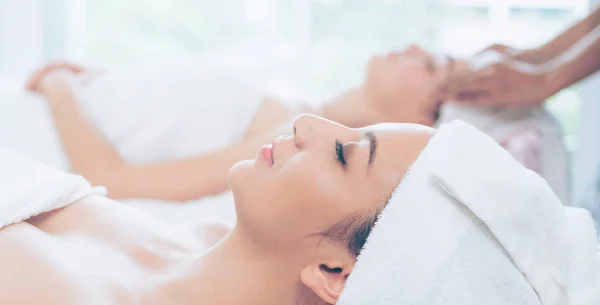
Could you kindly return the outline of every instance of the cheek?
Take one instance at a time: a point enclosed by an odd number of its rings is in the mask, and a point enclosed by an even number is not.
[[[428,73],[425,69],[421,64],[410,61],[411,62],[399,63],[392,66],[388,75],[390,79],[393,79],[396,84],[412,84],[419,83],[427,79]]]
[[[285,165],[270,171],[254,173],[253,168],[249,169],[251,174],[246,176],[245,180],[239,181],[241,185],[234,193],[236,199],[238,222],[255,238],[268,244],[273,243],[281,246],[294,247],[305,237],[323,232],[343,218],[346,212],[342,203],[348,201],[347,194],[347,185],[344,184],[343,173],[333,159],[333,150],[331,160],[322,155],[299,154],[286,161]],[[240,173],[235,173],[239,178],[243,177],[243,171],[244,167],[240,166]],[[232,186],[234,180],[232,175]]]
[[[300,155],[291,160],[279,171],[278,176],[274,182],[282,193],[281,196],[287,198],[287,208],[308,212],[312,210],[317,210],[323,207],[322,203],[331,200],[339,186],[338,172],[332,166],[331,162],[324,162],[308,155]]]
[[[408,67],[403,70],[396,71],[389,73],[389,77],[385,81],[383,90],[391,97],[394,97],[400,99],[406,103],[408,99],[420,100],[421,99],[430,93],[435,83],[434,78],[426,71],[417,67]]]
[[[370,81],[372,87],[376,89],[380,94],[386,94],[388,95],[394,93],[399,90],[407,84],[407,81],[411,81],[409,76],[407,78],[405,74],[413,73],[411,71],[407,71],[403,68],[395,65],[386,64],[388,65],[379,65],[372,70],[369,81]]]
[[[339,207],[336,203],[336,194],[340,188],[339,181],[336,177],[336,173],[329,162],[320,162],[315,158],[311,159],[309,155],[300,155],[287,162],[269,182],[274,200],[272,208],[264,220],[273,224],[277,229],[293,231],[285,233],[303,236],[316,233],[325,229],[332,219],[339,215]]]

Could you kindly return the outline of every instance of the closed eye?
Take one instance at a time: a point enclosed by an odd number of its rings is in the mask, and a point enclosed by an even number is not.
[[[425,60],[425,62],[426,68],[429,73],[435,73],[436,69],[435,63],[433,58],[430,56],[428,56]]]
[[[338,161],[342,166],[342,167],[346,168],[347,164],[347,163],[344,157],[343,145],[340,140],[337,140],[336,138],[335,145],[335,150],[336,158]]]

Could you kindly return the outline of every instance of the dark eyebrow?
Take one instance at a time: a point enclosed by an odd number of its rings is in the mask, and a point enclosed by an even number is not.
[[[374,133],[369,131],[368,131],[364,133],[363,137],[366,138],[369,142],[369,154],[368,167],[371,167],[376,155],[377,145],[377,139]]]

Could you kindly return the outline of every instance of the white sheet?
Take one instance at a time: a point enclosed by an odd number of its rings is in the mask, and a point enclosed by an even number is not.
[[[125,159],[131,162],[155,162],[201,155],[227,146],[233,141],[237,141],[262,101],[262,88],[245,74],[220,62],[197,62],[137,70],[123,71],[105,75],[84,91],[81,103],[90,119],[103,133]],[[10,149],[40,161],[54,168],[68,171],[69,167],[57,135],[45,100],[36,94],[22,91],[0,97],[0,148]],[[191,201],[185,204],[150,200],[129,200],[124,202],[170,222],[185,222],[207,217],[221,217],[231,221],[233,205],[230,194]]]
[[[40,214],[64,207],[90,195],[105,195],[105,189],[101,187],[97,188],[92,187],[86,180],[79,176],[65,173],[48,167],[41,163],[9,151],[0,150],[0,228],[23,221]]]

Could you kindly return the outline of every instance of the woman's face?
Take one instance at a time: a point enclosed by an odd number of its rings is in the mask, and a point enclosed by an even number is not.
[[[436,90],[443,80],[448,76],[449,70],[448,59],[444,57],[435,56],[415,44],[401,51],[392,52],[384,56],[376,56],[371,58],[367,70],[366,87],[369,93],[374,96],[376,101],[395,106],[388,109],[403,112],[395,115],[403,115],[407,117],[418,117],[424,113],[434,113],[439,106],[439,102],[435,97]],[[421,119],[420,123],[429,124],[434,122],[424,122]]]
[[[294,124],[294,136],[277,138],[271,146],[264,146],[258,153],[256,159],[240,162],[230,171],[230,181],[235,198],[239,226],[255,241],[266,247],[273,247],[275,251],[312,250],[332,227],[348,217],[375,214],[382,210],[400,180],[431,137],[432,129],[418,125],[406,124],[381,124],[362,129],[351,129],[344,126],[315,116],[304,115],[297,118]]]

